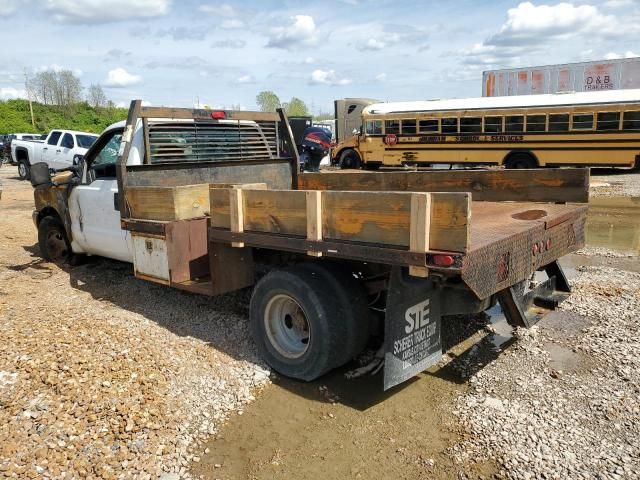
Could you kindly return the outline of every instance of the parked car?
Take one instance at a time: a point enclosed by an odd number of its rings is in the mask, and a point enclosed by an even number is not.
[[[14,140],[37,140],[41,137],[39,134],[27,133],[16,133],[12,134],[7,134],[0,137],[1,142],[0,147],[0,159],[5,162],[9,162],[15,164],[11,156],[11,142]]]
[[[90,133],[67,130],[52,130],[47,136],[46,140],[13,140],[11,146],[11,155],[14,161],[18,163],[18,171],[21,179],[30,179],[30,166],[39,162],[45,162],[51,170],[67,168],[73,165],[75,159],[85,154],[89,147],[94,143],[98,136]]]

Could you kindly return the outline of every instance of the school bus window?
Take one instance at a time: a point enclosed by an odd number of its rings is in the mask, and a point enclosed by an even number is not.
[[[442,118],[441,121],[442,133],[458,133],[458,119],[456,118]]]
[[[405,134],[416,134],[416,120],[414,119],[403,119],[402,122],[402,133]]]
[[[382,121],[378,120],[374,120],[376,121],[369,121],[365,122],[365,133],[368,135],[375,135],[382,134]]]
[[[419,121],[419,133],[430,133],[439,131],[439,123],[437,119],[427,119]]]
[[[482,129],[482,117],[474,117],[472,118],[460,118],[460,133],[480,133]]]
[[[628,111],[624,112],[623,121],[623,130],[640,130],[640,111]]]
[[[589,130],[593,129],[593,125],[594,115],[592,114],[573,114],[573,130]]]
[[[607,131],[618,130],[619,128],[620,112],[599,112],[597,115],[597,125],[596,129],[600,131]]]
[[[526,127],[526,132],[542,132],[546,131],[546,115],[527,115],[526,120],[527,120]]]
[[[400,121],[398,120],[386,120],[385,123],[385,134],[399,134],[400,132]]]
[[[549,114],[549,132],[569,132],[569,114]]]
[[[524,132],[524,116],[519,115],[517,116],[507,116],[505,120],[505,131],[510,133],[515,132]]]
[[[484,131],[487,133],[502,133],[503,129],[503,117],[500,116],[494,117],[484,117]]]

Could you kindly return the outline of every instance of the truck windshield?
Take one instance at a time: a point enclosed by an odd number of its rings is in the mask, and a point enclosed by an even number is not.
[[[77,143],[79,147],[88,149],[95,141],[98,137],[94,135],[76,135]]]

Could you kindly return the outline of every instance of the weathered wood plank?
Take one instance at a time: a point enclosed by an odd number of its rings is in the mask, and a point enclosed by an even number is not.
[[[322,240],[322,192],[318,191],[306,191],[306,206],[307,228],[307,240],[318,241]],[[318,257],[322,256],[322,251],[310,251],[312,250],[306,252],[309,255]]]
[[[431,200],[431,193],[411,193],[410,241],[410,251],[415,252],[429,252],[430,244]],[[424,267],[410,266],[409,273],[414,276],[424,277],[428,277],[428,268]]]
[[[387,192],[324,192],[323,197],[323,210],[322,214],[323,232],[323,238],[329,239],[357,241],[362,242],[409,247],[409,231],[411,200],[411,196],[405,193]]]
[[[471,194],[459,193],[432,193],[429,244],[430,250],[442,250],[466,253],[469,247],[471,212]]]
[[[304,191],[286,190],[243,190],[244,194],[245,221],[245,230],[305,236],[307,232],[306,203],[306,195]]]
[[[230,230],[235,233],[240,233],[244,231],[244,210],[243,191],[239,188],[233,188],[228,190],[230,211]],[[244,242],[233,242],[231,246],[239,248],[244,247]]]
[[[209,194],[210,208],[210,222],[212,227],[216,227],[230,229],[231,225],[230,218],[229,190],[225,188],[210,188]]]
[[[588,203],[589,170],[581,168],[571,169],[503,170],[462,170],[440,171],[386,172],[345,172],[305,173],[298,176],[298,188],[310,190],[370,191],[472,192],[475,201],[522,201],[545,202],[571,202]]]
[[[155,187],[147,186],[143,187],[131,186],[127,187],[125,191],[126,199],[132,218],[165,221],[169,221],[201,217],[209,214],[209,189],[208,184],[198,184],[172,187]]]

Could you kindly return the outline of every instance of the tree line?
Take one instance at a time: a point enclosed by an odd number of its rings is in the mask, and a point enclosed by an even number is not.
[[[55,105],[68,109],[84,101],[94,108],[114,108],[115,104],[108,99],[102,88],[99,84],[91,84],[87,89],[86,97],[82,95],[84,89],[80,80],[72,70],[48,70],[37,73],[26,80],[26,89],[30,99],[46,105]]]

